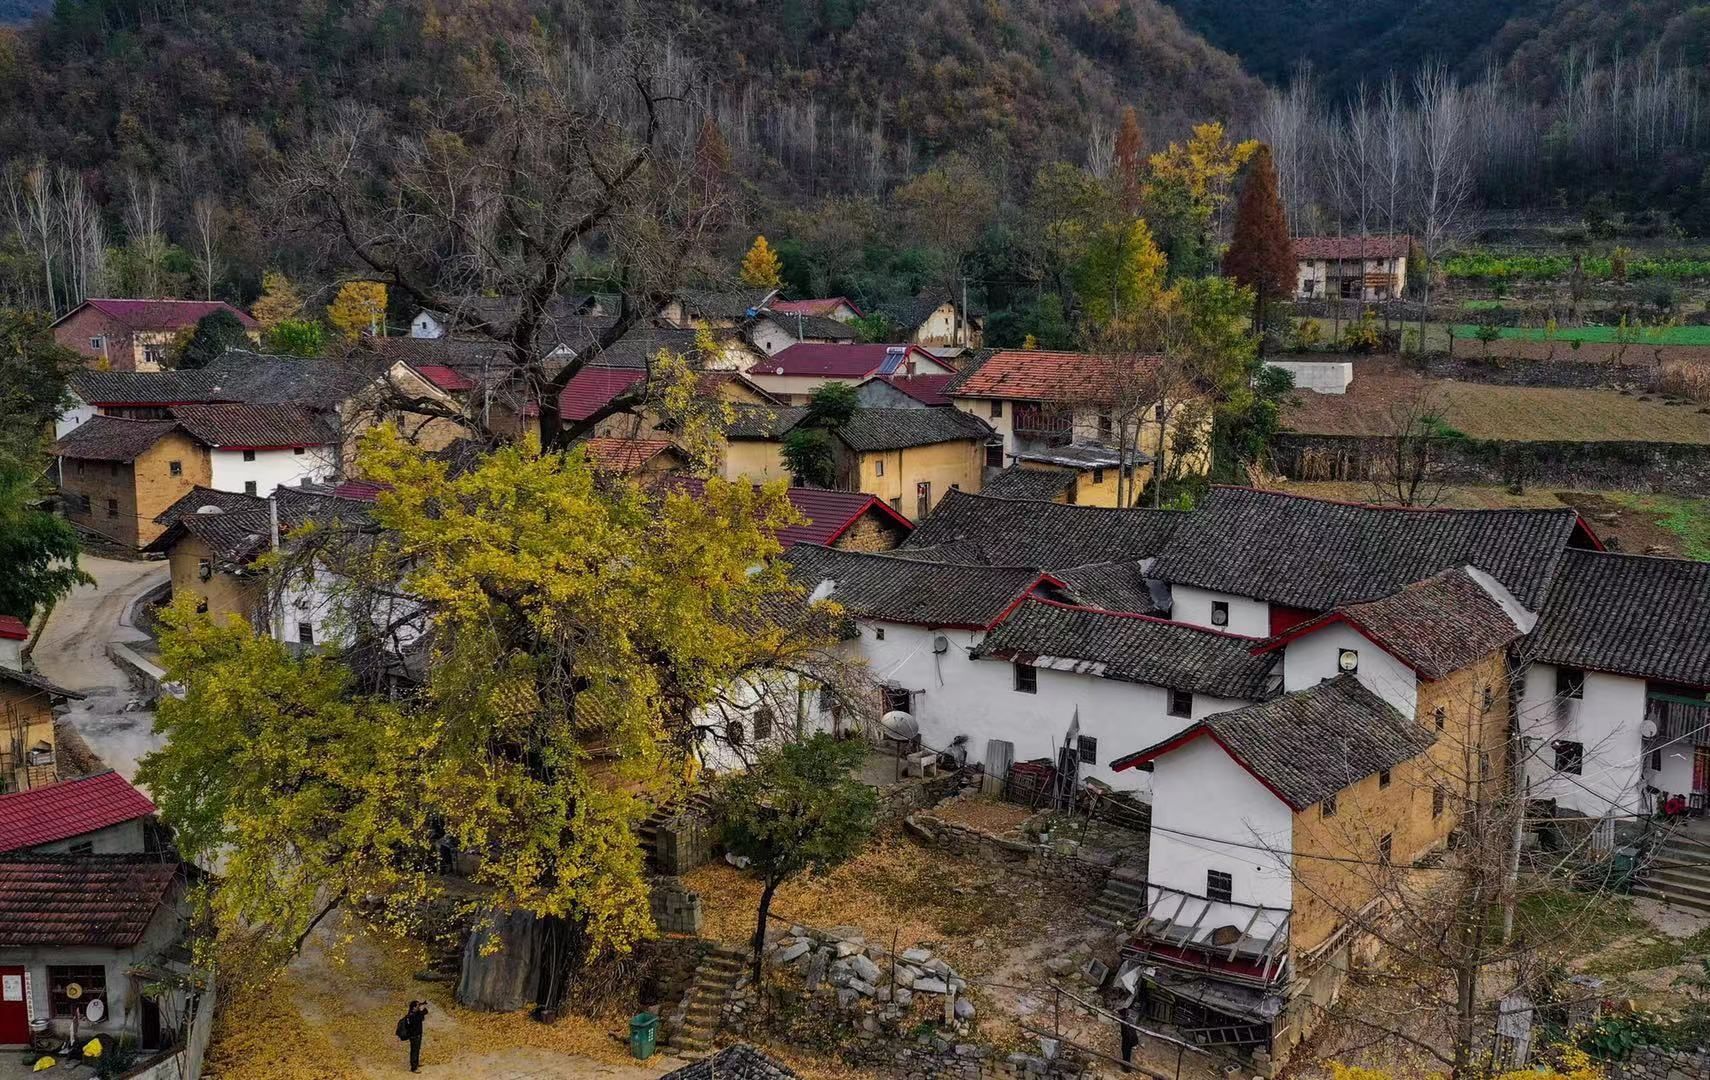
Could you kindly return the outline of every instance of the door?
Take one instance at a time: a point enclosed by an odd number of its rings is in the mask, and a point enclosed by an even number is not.
[[[28,1045],[30,1040],[29,1019],[25,988],[26,969],[22,967],[0,967],[0,1044]]]
[[[1705,792],[1710,789],[1710,747],[1700,746],[1695,747],[1692,788],[1693,792]]]
[[[162,1019],[159,1004],[155,999],[143,995],[140,999],[140,1019],[139,1042],[141,1048],[147,1050],[157,1050],[162,1048]]]
[[[932,508],[932,486],[930,482],[922,481],[917,483],[917,508],[916,521],[922,520],[927,517]]]

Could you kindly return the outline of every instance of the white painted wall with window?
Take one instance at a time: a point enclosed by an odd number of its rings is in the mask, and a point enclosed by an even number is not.
[[[1257,638],[1270,636],[1270,621],[1269,606],[1266,602],[1184,585],[1171,585],[1172,605],[1171,618],[1177,621]]]
[[[1417,677],[1413,670],[1364,635],[1345,623],[1336,622],[1295,639],[1284,646],[1283,679],[1285,693],[1304,690],[1349,669],[1364,686],[1383,699],[1405,717],[1415,717],[1417,710]],[[1343,666],[1343,653],[1352,653],[1354,667],[1346,670]]]
[[[305,482],[327,482],[336,479],[338,468],[338,447],[332,443],[324,446],[246,450],[217,448],[211,451],[211,487],[218,490],[247,493],[266,498],[280,485],[298,486]]]
[[[1642,743],[1647,689],[1643,680],[1534,662],[1526,671],[1518,721],[1521,735],[1527,739],[1527,775],[1533,799],[1554,799],[1560,808],[1595,818],[1610,812],[1633,815],[1641,811],[1641,790],[1647,781],[1674,793],[1689,790],[1691,748],[1664,748],[1665,770],[1675,751],[1685,755],[1685,787],[1670,787],[1646,776],[1648,756]],[[1668,773],[1677,780],[1683,775],[1678,762]]]

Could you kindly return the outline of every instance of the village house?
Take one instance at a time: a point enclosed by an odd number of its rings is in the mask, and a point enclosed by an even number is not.
[[[465,340],[472,344],[497,344],[494,335],[459,333],[471,322],[480,322],[505,333],[515,324],[521,311],[520,301],[514,297],[472,297],[460,299],[454,312],[420,309],[412,316],[408,337],[419,340]],[[616,304],[595,294],[554,297],[546,306],[539,334],[543,355],[569,355],[583,348],[616,320]]]
[[[1378,301],[1399,298],[1405,285],[1411,237],[1404,236],[1315,236],[1294,238],[1294,252],[1298,267],[1297,292],[1298,297]]]
[[[1151,475],[1151,457],[1132,449],[1125,453],[1114,448],[1095,443],[1073,443],[1065,446],[1012,454],[1014,465],[986,479],[985,493],[1004,498],[1041,500],[1076,505],[1117,507],[1120,503],[1118,478],[1126,474],[1132,485],[1129,490],[1136,495],[1149,482]]]
[[[952,375],[955,370],[925,350],[912,345],[854,344],[810,344],[793,345],[747,368],[746,373],[755,384],[786,403],[805,404],[816,390],[830,382],[859,383],[874,376]]]
[[[787,300],[774,298],[767,306],[768,310],[778,315],[791,316],[800,315],[832,319],[845,324],[864,316],[858,304],[846,297],[836,297]]]
[[[1701,810],[1710,802],[1710,564],[1691,560],[1577,550],[1567,551],[1532,634],[1515,650],[1524,669],[1519,728],[1527,746],[1526,775],[1532,799],[1551,803],[1559,815],[1591,823],[1649,815],[1674,795],[1684,796],[1689,809]]]
[[[209,487],[267,498],[277,486],[332,481],[340,471],[342,433],[321,416],[300,405],[280,404],[224,404],[175,406],[170,412],[179,426],[207,450],[209,462]]]
[[[949,374],[876,374],[866,378],[856,386],[856,399],[863,407],[894,408],[931,408],[948,407],[953,404],[944,391],[956,376]]]
[[[825,316],[811,315],[802,312],[786,313],[778,311],[775,305],[761,311],[747,324],[746,333],[753,345],[766,355],[773,355],[793,345],[806,342],[825,344],[850,343],[856,340],[856,333],[842,321]]]
[[[12,616],[0,616],[0,794],[33,789],[53,782],[58,774],[54,720],[54,707],[69,699],[81,700],[82,695],[63,688],[24,668],[20,652],[29,632],[22,621]]]
[[[774,288],[750,288],[735,290],[703,289],[682,289],[660,309],[657,318],[662,325],[681,329],[701,329],[732,330],[742,329],[776,298],[778,290]]]
[[[30,789],[0,795],[0,854],[27,853],[41,855],[111,855],[157,853],[159,845],[152,818],[157,809],[150,799],[113,770],[106,770],[90,775],[45,783]]]
[[[144,550],[165,555],[169,564],[172,601],[190,597],[197,612],[207,613],[216,624],[223,624],[235,616],[255,626],[264,626],[266,617],[260,579],[250,568],[255,559],[271,547],[272,518],[267,498],[197,486],[155,518],[164,529]],[[285,532],[296,523],[282,520],[281,529]]]
[[[1244,634],[1270,636],[1344,604],[1379,599],[1445,569],[1472,564],[1495,579],[1527,610],[1539,611],[1567,550],[1600,548],[1595,536],[1573,509],[1472,510],[1373,506],[1307,498],[1274,491],[1215,486],[1193,513],[1185,515],[1149,573],[1170,588],[1172,619]]]
[[[1134,472],[1129,497],[1137,500],[1162,449],[1168,475],[1204,473],[1210,466],[1209,415],[1181,400],[1155,400],[1153,378],[1162,359],[1154,357],[1114,358],[1080,353],[1033,350],[1001,350],[966,368],[945,391],[957,407],[986,421],[995,431],[986,462],[993,469],[1002,468],[1006,460],[1072,446],[1114,448]],[[1174,449],[1188,424],[1195,430],[1197,447],[1178,459]],[[1108,496],[1114,506],[1116,484]]]
[[[803,521],[778,531],[777,539],[786,553],[800,543],[848,551],[879,552],[895,549],[906,539],[914,527],[911,521],[872,494],[790,486],[784,494]],[[699,498],[704,490],[704,481],[689,475],[671,478],[669,489]]]
[[[925,347],[941,347],[957,350],[978,348],[981,343],[982,330],[980,320],[969,313],[943,289],[926,288],[910,299],[882,305],[880,310],[899,341]]]
[[[955,490],[942,499],[930,517],[920,521],[903,546],[916,557],[1004,566],[1034,566],[1061,575],[1079,568],[1114,566],[1144,570],[1165,547],[1176,530],[1191,515],[1178,511],[1141,509],[1123,510],[1014,500]],[[1135,599],[1143,606],[1119,606],[1102,599],[1085,601],[1114,610],[1148,613],[1168,613],[1168,589],[1160,586],[1161,606],[1150,591]]]
[[[596,472],[635,478],[645,483],[687,469],[689,461],[669,439],[613,437],[591,437],[577,444],[585,451],[590,465]]]
[[[57,459],[56,478],[64,516],[75,525],[127,547],[141,548],[153,541],[163,531],[155,518],[195,486],[212,486],[210,452],[174,419],[138,420],[97,415],[54,443],[52,453]]]
[[[788,431],[806,417],[806,407],[757,404],[731,405],[723,433],[724,443],[718,470],[720,477],[727,480],[744,479],[755,484],[778,479],[793,481],[793,477],[783,457],[783,440]]]
[[[192,332],[201,319],[217,311],[229,312],[241,322],[253,340],[259,341],[260,325],[243,311],[221,301],[89,298],[55,321],[52,330],[57,343],[86,357],[90,368],[127,372],[158,372],[165,366],[171,348],[178,336]]]
[[[846,490],[871,493],[888,502],[895,509],[923,519],[946,493],[957,490],[979,491],[984,471],[984,447],[991,430],[979,419],[952,409],[884,409],[862,408],[833,432],[839,448],[838,486]]]
[[[597,421],[593,434],[613,438],[672,438],[677,431],[677,419],[663,415],[660,400],[664,388],[650,384],[651,373],[648,368],[608,366],[601,362],[578,370],[566,383],[559,396],[559,416],[566,421],[586,421],[621,395],[640,392],[642,399],[633,410],[618,412]],[[737,371],[707,370],[696,374],[695,396],[703,401],[745,406],[777,406],[779,402]],[[722,421],[721,415],[711,414],[713,420]]]

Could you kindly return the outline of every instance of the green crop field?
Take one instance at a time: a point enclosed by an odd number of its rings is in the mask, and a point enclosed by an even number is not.
[[[1710,326],[1687,326],[1635,327],[1592,326],[1555,329],[1553,340],[1599,343],[1614,343],[1624,340],[1633,344],[1710,346]],[[1499,337],[1506,339],[1543,341],[1552,338],[1551,332],[1544,327],[1500,327]],[[1457,340],[1476,341],[1479,327],[1472,324],[1459,324],[1453,328]]]
[[[1474,252],[1445,258],[1439,266],[1448,279],[1494,282],[1509,281],[1565,281],[1572,272],[1574,259],[1569,255],[1498,254],[1489,252]],[[1626,277],[1634,281],[1649,279],[1682,280],[1710,278],[1710,260],[1695,254],[1632,256],[1626,262]],[[1613,278],[1615,268],[1609,255],[1595,255],[1582,258],[1583,273],[1595,281]]]

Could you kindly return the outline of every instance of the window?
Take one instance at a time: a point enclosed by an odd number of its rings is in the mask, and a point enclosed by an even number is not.
[[[742,721],[738,719],[730,719],[726,725],[726,739],[733,746],[742,746],[745,741],[745,733]]]
[[[298,642],[303,645],[312,646],[315,642],[312,622],[306,621],[299,621],[298,626]]]
[[[1104,443],[1112,439],[1114,432],[1113,418],[1107,413],[1100,413],[1097,419],[1097,428],[1099,440]]]
[[[1483,712],[1491,712],[1494,702],[1494,695],[1492,687],[1488,686],[1483,687],[1482,694],[1481,707]]]
[[[1180,718],[1192,718],[1193,696],[1191,692],[1176,690],[1168,690],[1168,715]]]
[[[69,1018],[86,1007],[89,1000],[106,999],[105,966],[95,965],[48,965],[46,971],[49,987],[52,1016],[56,1018]],[[66,987],[75,983],[82,991],[75,1000],[65,995]]]
[[[1221,903],[1232,903],[1232,874],[1213,870],[1207,872],[1207,881],[1206,892],[1208,900]]]
[[[1386,866],[1391,864],[1393,848],[1393,834],[1387,833],[1380,837],[1378,845],[1379,862]]]
[[[1338,809],[1337,797],[1334,793],[1323,799],[1321,803],[1321,817],[1326,818],[1334,817]]]
[[[1583,762],[1583,744],[1576,741],[1558,740],[1551,743],[1555,754],[1555,772],[1577,775],[1581,774]]]
[[[1229,622],[1229,603],[1225,601],[1213,601],[1211,605],[1210,622],[1215,627],[1226,627]]]
[[[106,501],[106,515],[110,518],[116,518],[118,515],[118,499],[109,497]]]
[[[756,741],[768,740],[772,735],[775,721],[771,708],[762,706],[756,710],[753,718],[754,734]]]
[[[79,459],[76,464],[76,474],[80,476],[84,474],[85,468],[85,463]]]
[[[244,482],[244,492],[248,495],[254,496],[258,494],[257,482],[252,480]]]
[[[197,576],[199,580],[206,581],[210,580],[212,571],[211,560],[204,558],[199,558],[197,562]]]
[[[1662,767],[1663,757],[1662,750],[1659,748],[1651,751],[1649,761],[1649,770],[1653,772],[1661,771]]]
[[[1585,673],[1578,669],[1562,667],[1557,669],[1556,676],[1556,697],[1561,698],[1583,698]]]
[[[1004,412],[1002,399],[995,399],[990,402],[990,409],[989,414],[991,418],[1001,418]]]
[[[988,443],[985,448],[985,468],[1002,469],[1004,462],[1004,444],[1000,441]]]
[[[885,640],[885,627],[874,627],[874,636],[875,640]]]
[[[306,452],[306,448],[302,447],[293,448],[293,455],[304,455]]]
[[[169,461],[169,476],[176,477],[182,476],[183,470],[182,461]]]
[[[254,462],[256,459],[256,451],[250,449],[242,450],[242,459],[246,462]]]
[[[1440,706],[1434,709],[1433,715],[1434,725],[1438,731],[1444,730],[1446,722],[1446,712],[1444,708]]]
[[[1384,769],[1379,771],[1378,776],[1378,786],[1380,790],[1388,788],[1391,783],[1391,773],[1389,769]]]
[[[1437,818],[1441,816],[1444,810],[1446,802],[1446,794],[1444,788],[1439,785],[1434,788],[1432,796],[1432,817]]]
[[[926,518],[932,507],[932,487],[930,482],[923,481],[917,483],[917,520]]]
[[[885,462],[882,457],[876,458],[874,464],[875,476],[885,476]]]
[[[889,504],[893,510],[897,511],[900,514],[902,506],[902,501],[900,496],[889,499]]]
[[[899,711],[904,712],[911,712],[912,693],[905,688],[896,686],[882,687],[882,698],[883,708],[885,712]]]
[[[90,855],[94,854],[94,845],[92,841],[81,841],[68,845],[66,852],[68,855],[79,856]]]
[[[89,339],[89,344],[91,349],[99,351],[104,349],[106,344],[104,336],[94,336]]]
[[[1091,482],[1095,485],[1102,484],[1104,480],[1104,468],[1094,468],[1092,471],[1092,478]]]
[[[1166,407],[1164,402],[1160,401],[1154,404],[1153,410],[1155,422],[1163,423],[1166,417]]]
[[[1037,670],[1029,665],[1017,663],[1013,665],[1013,687],[1016,692],[1033,694],[1037,693]]]
[[[163,345],[144,345],[144,362],[158,368],[165,359],[165,350]]]
[[[1090,765],[1096,765],[1098,761],[1097,756],[1097,741],[1096,737],[1082,735],[1077,737],[1077,750],[1080,763]]]

